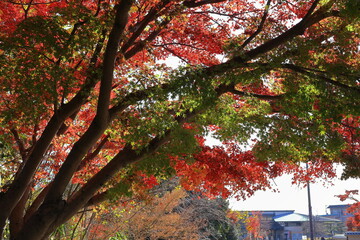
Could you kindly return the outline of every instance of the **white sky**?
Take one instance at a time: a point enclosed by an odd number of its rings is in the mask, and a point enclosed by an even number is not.
[[[235,210],[243,210],[247,211],[256,210],[294,210],[298,213],[308,214],[307,188],[300,188],[295,185],[291,185],[291,176],[287,175],[274,180],[280,193],[275,193],[270,190],[266,191],[258,191],[251,197],[244,201],[238,201],[235,199],[229,199],[230,207]],[[344,194],[346,190],[360,190],[360,179],[351,179],[346,181],[342,181],[338,179],[332,181],[333,185],[323,186],[323,183],[310,184],[311,192],[312,211],[314,215],[322,215],[326,214],[326,209],[328,205],[352,203],[351,201],[342,202],[334,195]],[[341,173],[341,168],[337,171]]]
[[[273,192],[272,190],[262,191],[258,191],[251,197],[244,200],[237,200],[234,198],[229,198],[230,208],[234,210],[246,211],[267,210],[295,210],[296,213],[308,214],[308,201],[307,188],[300,187],[296,185],[292,185],[291,175],[284,175],[284,176],[274,179],[274,186],[279,192]],[[324,180],[322,180],[317,183],[313,183],[310,185],[312,212],[315,215],[325,215],[328,210],[327,206],[332,205],[354,203],[350,201],[341,202],[335,195],[345,194],[345,190],[360,190],[360,179],[351,179],[344,181],[337,179],[333,179],[324,184]],[[210,146],[217,145],[221,145],[221,142],[209,136],[206,139],[206,144]],[[341,177],[343,167],[339,165],[336,167],[338,178]],[[359,194],[357,199],[360,200],[360,196]]]

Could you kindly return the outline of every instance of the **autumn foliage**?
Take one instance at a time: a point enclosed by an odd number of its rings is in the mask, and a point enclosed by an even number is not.
[[[146,199],[146,192],[160,180],[178,174],[185,188],[203,190],[211,195],[247,197],[255,191],[271,187],[268,180],[284,173],[295,173],[294,181],[333,177],[332,162],[342,162],[346,168],[344,177],[360,176],[359,153],[359,3],[355,0],[324,1],[316,0],[261,1],[249,0],[55,0],[2,0],[0,4],[0,158],[1,164],[0,223],[1,235],[13,239],[46,239],[60,226],[84,209],[93,208],[100,203],[134,195]],[[207,146],[203,141],[210,136],[221,142],[223,146]],[[300,162],[311,162],[309,170],[301,169]]]
[[[246,228],[250,236],[249,240],[253,238],[256,239],[263,237],[261,235],[261,218],[262,216],[260,212],[252,212],[251,214],[246,221]]]
[[[191,221],[189,211],[176,211],[176,207],[178,207],[182,200],[187,195],[183,189],[176,189],[172,191],[164,193],[164,195],[153,197],[150,201],[141,203],[131,202],[124,206],[120,206],[109,212],[107,208],[100,209],[95,220],[89,229],[89,239],[107,239],[112,236],[121,235],[125,236],[130,239],[144,239],[148,238],[153,239],[200,239],[199,230],[203,223],[199,222]],[[193,208],[190,205],[189,209]]]
[[[353,202],[349,207],[347,210],[347,213],[352,215],[352,216],[348,218],[346,224],[349,231],[360,231],[360,202],[356,197],[356,195],[358,195],[359,190],[348,190],[344,193],[346,194],[338,195],[338,196],[341,201],[350,200],[354,201]]]

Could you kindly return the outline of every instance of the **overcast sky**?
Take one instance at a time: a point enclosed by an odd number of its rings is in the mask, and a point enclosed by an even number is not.
[[[278,194],[271,191],[261,191],[255,193],[255,195],[244,201],[238,201],[235,199],[230,199],[230,207],[235,210],[244,210],[248,211],[255,210],[294,210],[299,213],[308,214],[307,188],[300,188],[295,185],[291,185],[291,176],[284,176],[275,180],[276,185],[280,192]],[[345,181],[337,180],[338,179],[332,181],[334,186],[328,185],[324,187],[322,183],[310,184],[313,215],[323,215],[326,213],[326,209],[328,205],[351,203],[352,201],[342,202],[334,195],[344,194],[346,190],[360,190],[360,179],[353,179]],[[340,173],[341,169],[339,168],[338,172]]]

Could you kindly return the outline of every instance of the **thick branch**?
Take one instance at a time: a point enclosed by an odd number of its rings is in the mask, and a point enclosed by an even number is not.
[[[0,194],[0,205],[3,209],[0,213],[0,230],[4,225],[6,220],[12,210],[20,199],[35,173],[36,170],[49,146],[56,134],[66,119],[77,111],[85,102],[98,79],[97,73],[93,69],[101,52],[103,39],[101,39],[97,45],[90,62],[90,66],[88,72],[89,76],[84,85],[72,100],[67,103],[62,105],[49,121],[41,136],[33,147],[31,152],[22,170],[6,192]]]
[[[98,74],[94,69],[103,46],[104,39],[100,39],[91,58],[88,72],[88,76],[83,86],[75,96],[75,97],[65,104],[62,104],[60,108],[57,110],[49,121],[41,136],[31,150],[32,150],[24,166],[17,179],[15,179],[8,190],[0,196],[0,206],[4,207],[0,214],[0,230],[10,213],[20,199],[35,173],[36,170],[48,148],[54,137],[66,119],[77,111],[86,101],[91,91],[98,81]]]
[[[10,229],[11,237],[16,235],[20,230],[23,225],[24,219],[25,210],[27,201],[30,194],[31,188],[29,185],[28,187],[20,200],[16,206],[13,210],[9,218],[10,225]]]
[[[94,151],[90,153],[88,153],[82,161],[78,169],[78,171],[85,167],[88,163],[98,155],[104,146],[108,141],[109,137],[109,135],[106,135],[100,142],[96,147]]]
[[[116,15],[114,24],[112,29],[109,35],[109,39],[107,45],[104,56],[103,69],[99,96],[98,101],[97,112],[96,117],[100,125],[102,121],[103,122],[107,122],[107,116],[108,108],[110,104],[110,95],[112,88],[112,84],[114,72],[115,62],[120,41],[125,28],[128,21],[128,13],[132,4],[132,0],[122,0],[121,3],[116,6]]]
[[[109,36],[109,38],[104,56],[103,70],[98,101],[97,112],[95,117],[89,128],[79,140],[74,145],[55,178],[45,199],[44,203],[49,202],[55,202],[60,200],[63,193],[73,174],[78,168],[81,161],[88,151],[96,142],[105,130],[109,123],[108,114],[108,109],[110,102],[110,96],[112,85],[116,55],[121,37],[128,20],[128,12],[132,4],[132,0],[125,0],[116,6],[116,15],[114,24]]]
[[[121,169],[128,165],[139,161],[148,155],[153,153],[161,146],[167,142],[170,138],[171,130],[169,129],[162,135],[156,137],[152,139],[146,147],[139,151],[133,150],[130,144],[128,144],[105,166],[96,174],[76,193],[73,196],[65,207],[61,215],[58,219],[54,226],[56,226],[67,220],[74,214],[79,210],[84,207],[100,188],[109,180]],[[188,112],[183,116],[179,116],[174,119],[180,124],[184,122],[189,120],[201,112],[201,110],[196,110],[192,112]]]
[[[314,0],[314,1],[306,14],[303,19],[303,20],[306,19],[311,16],[312,13],[314,12],[320,1],[321,0]]]
[[[47,194],[51,183],[44,188],[42,190],[32,203],[30,207],[28,208],[24,217],[24,222],[26,222],[38,209],[42,203],[46,195]]]
[[[43,204],[38,211],[40,213],[47,212],[50,205],[56,208],[61,207],[61,197],[65,189],[73,174],[80,164],[81,160],[105,130],[108,123],[108,109],[110,101],[110,94],[112,87],[113,74],[115,61],[118,47],[122,34],[127,23],[128,13],[132,4],[132,0],[123,0],[116,7],[116,16],[112,31],[111,31],[104,56],[103,69],[103,74],[101,79],[100,92],[99,96],[96,116],[93,121],[88,130],[74,146],[51,185]],[[34,231],[40,231],[34,227],[36,226],[41,227],[42,231],[46,231],[48,226],[56,219],[56,213],[54,212],[51,214],[43,214],[35,215],[28,220],[23,229],[19,234],[19,238],[31,235],[33,235],[36,239],[41,233],[43,237],[46,232],[39,232],[35,233]]]

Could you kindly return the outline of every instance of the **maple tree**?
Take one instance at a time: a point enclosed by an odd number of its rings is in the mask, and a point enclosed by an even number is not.
[[[346,222],[347,227],[349,231],[359,231],[360,229],[360,202],[355,196],[359,194],[359,191],[357,190],[348,190],[344,192],[346,193],[338,196],[341,201],[350,200],[354,201],[354,203],[348,206],[350,207],[347,209],[347,213],[354,215],[350,217],[349,216]]]
[[[182,176],[184,187],[195,188],[200,185],[210,193],[228,195],[234,190],[241,197],[269,186],[268,178],[276,177],[283,172],[300,172],[299,178],[333,175],[329,161],[341,161],[347,166],[347,176],[359,176],[359,29],[359,2],[355,0],[290,0],[284,1],[226,0],[54,0],[5,0],[0,2],[0,79],[1,83],[0,152],[1,161],[0,226],[1,232],[9,226],[11,239],[46,239],[53,231],[83,208],[93,206],[107,199],[136,192],[141,193],[155,184],[157,178],[167,177],[176,173]],[[225,147],[206,147],[202,142],[209,133],[225,143]],[[242,152],[240,146],[252,138],[254,143],[251,152]],[[306,173],[295,163],[310,160],[314,163]],[[165,62],[177,57],[182,64],[174,69]]]

